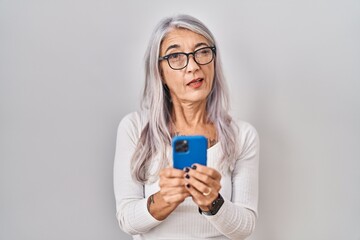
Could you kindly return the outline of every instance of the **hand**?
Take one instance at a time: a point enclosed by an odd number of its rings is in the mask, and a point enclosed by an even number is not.
[[[159,183],[160,189],[160,193],[163,199],[163,200],[169,204],[175,204],[176,206],[185,200],[185,198],[190,196],[190,193],[186,190],[185,186],[184,171],[173,168],[165,168],[160,171],[160,178]]]
[[[218,196],[221,186],[220,182],[221,178],[221,174],[216,170],[212,168],[197,164],[193,164],[192,168],[188,168],[184,171],[187,172],[182,176],[184,177],[187,190],[191,195],[194,202],[199,206],[202,211],[209,211],[212,203]]]
[[[160,175],[159,186],[161,190],[148,197],[147,207],[150,214],[157,220],[161,221],[168,217],[177,207],[180,203],[184,201],[186,197],[190,196],[189,192],[185,189],[184,171],[172,168],[165,168],[160,171]]]

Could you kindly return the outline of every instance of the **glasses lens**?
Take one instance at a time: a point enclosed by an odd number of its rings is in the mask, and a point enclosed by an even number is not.
[[[185,67],[187,63],[187,56],[183,53],[176,53],[168,55],[168,62],[171,68],[176,69],[181,69]]]
[[[213,52],[211,48],[210,47],[206,47],[198,50],[194,52],[195,59],[198,64],[202,64],[202,65],[210,63],[213,59]]]

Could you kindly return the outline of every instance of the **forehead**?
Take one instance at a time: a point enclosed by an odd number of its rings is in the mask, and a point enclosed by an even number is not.
[[[193,48],[196,44],[201,43],[205,43],[209,45],[209,41],[203,36],[190,30],[176,28],[171,30],[170,31],[163,40],[160,47],[161,51],[161,52],[166,51],[166,50],[169,46],[173,46],[175,45],[179,47],[177,48],[184,50],[187,48]]]

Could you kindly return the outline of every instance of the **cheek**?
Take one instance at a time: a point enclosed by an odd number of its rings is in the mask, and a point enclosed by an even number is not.
[[[183,75],[181,75],[181,72],[172,70],[173,69],[164,69],[163,71],[162,78],[164,82],[165,83],[169,86],[175,86],[183,83]]]
[[[210,67],[207,72],[208,78],[211,84],[210,85],[211,88],[214,82],[215,74],[215,72],[214,67]]]
[[[168,85],[171,83],[172,75],[169,71],[163,70],[162,73],[162,78],[164,83]]]
[[[162,79],[163,82],[167,84],[168,84],[173,77],[174,77],[173,75],[173,71],[170,71],[168,66],[166,64],[165,66],[165,62],[167,64],[164,60],[160,66],[160,71]]]

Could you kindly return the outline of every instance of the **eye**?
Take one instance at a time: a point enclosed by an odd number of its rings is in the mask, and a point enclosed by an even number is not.
[[[203,49],[199,49],[196,53],[196,54],[201,55],[207,55],[211,53],[211,49],[209,48],[205,48]]]
[[[169,60],[171,60],[175,61],[179,59],[180,59],[181,55],[180,53],[172,53],[174,54],[169,54],[168,57]]]

